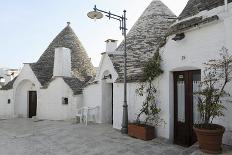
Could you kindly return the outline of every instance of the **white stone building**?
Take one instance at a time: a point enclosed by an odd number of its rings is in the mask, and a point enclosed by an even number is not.
[[[196,141],[192,128],[193,123],[197,121],[197,113],[196,102],[192,93],[198,88],[198,84],[201,79],[203,69],[204,69],[203,63],[211,59],[218,58],[220,49],[224,46],[232,53],[231,41],[232,39],[232,32],[231,28],[232,20],[232,1],[228,1],[226,5],[223,0],[190,0],[176,21],[172,20],[174,16],[170,10],[160,1],[153,1],[143,13],[127,35],[128,45],[127,43],[128,64],[127,69],[128,73],[127,80],[128,81],[127,96],[129,115],[129,121],[134,122],[143,102],[143,98],[138,96],[135,92],[139,83],[143,81],[142,70],[144,62],[151,58],[156,51],[160,52],[163,60],[162,65],[164,73],[158,80],[153,82],[158,83],[158,89],[160,106],[162,110],[161,116],[166,122],[165,128],[161,126],[156,128],[157,135],[166,138],[175,143],[188,146],[192,144]],[[117,129],[121,128],[122,117],[123,93],[123,41],[114,52],[108,47],[117,47],[107,45],[106,52],[102,53],[102,57],[97,75],[95,80],[95,84],[90,85],[85,88],[83,94],[83,101],[84,105],[91,106],[97,105],[101,107],[99,122],[104,123],[113,121],[113,127]],[[227,128],[223,138],[223,143],[232,145],[232,117],[231,113],[232,107],[228,105],[225,117],[215,121]],[[97,93],[95,97],[91,98],[93,92]],[[107,40],[109,42],[112,44],[111,40]]]
[[[19,75],[13,80],[3,87],[0,93],[0,117],[4,118],[23,117],[31,117],[35,116],[39,119],[64,120],[67,119],[75,118],[77,108],[82,106],[82,89],[95,75],[95,70],[82,45],[68,23],[68,24],[56,37],[51,43],[36,63],[25,63]]]
[[[162,111],[160,116],[167,122],[164,127],[161,126],[156,128],[157,135],[168,139],[172,142],[183,145],[191,145],[195,140],[193,135],[192,126],[197,116],[193,94],[197,82],[201,80],[202,72],[204,68],[203,63],[210,59],[219,57],[219,50],[224,46],[232,53],[232,5],[231,0],[226,5],[223,0],[189,0],[185,8],[176,21],[173,20],[175,16],[160,0],[154,0],[143,13],[127,35],[128,45],[127,43],[128,64],[127,68],[128,74],[127,79],[128,81],[127,96],[129,115],[129,121],[134,121],[144,99],[135,93],[139,83],[143,81],[142,69],[144,64],[153,56],[155,52],[160,52],[163,60],[162,65],[164,73],[156,82],[158,86],[159,100]],[[25,64],[19,76],[11,82],[6,85],[0,93],[0,117],[31,117],[30,112],[30,103],[33,99],[33,95],[37,95],[37,110],[32,114],[41,119],[47,119],[58,120],[74,118],[77,107],[89,106],[90,107],[99,106],[97,121],[99,123],[113,123],[113,128],[120,129],[122,120],[123,90],[123,41],[117,48],[117,41],[110,39],[106,41],[106,52],[102,56],[96,76],[92,65],[79,41],[71,29],[69,25],[52,41],[48,48],[36,63],[30,64]],[[229,106],[224,118],[217,120],[217,123],[224,125],[227,128],[223,139],[223,143],[232,145],[232,107]]]
[[[197,121],[197,109],[196,102],[193,96],[193,92],[197,89],[197,82],[200,81],[203,74],[204,67],[203,63],[207,62],[211,59],[216,59],[220,56],[219,54],[222,47],[226,47],[229,51],[228,52],[232,53],[232,29],[231,31],[232,23],[232,1],[214,0],[199,1],[193,0],[189,0],[187,5],[178,18],[171,26],[168,31],[165,45],[160,47],[159,51],[163,59],[163,67],[164,73],[159,80],[160,100],[163,111],[163,116],[167,122],[166,131],[164,136],[178,143],[191,145],[195,140],[192,129],[192,124]],[[231,115],[232,106],[228,105],[224,117],[214,121],[226,127],[226,131],[223,138],[223,143],[232,145],[232,113]],[[180,97],[180,92],[183,89],[189,89],[184,91],[184,96]],[[232,92],[229,86],[227,89],[231,94]],[[185,125],[189,124],[187,127],[179,124],[181,122]],[[180,87],[181,84],[185,84],[183,88]],[[184,120],[180,120],[182,116]]]

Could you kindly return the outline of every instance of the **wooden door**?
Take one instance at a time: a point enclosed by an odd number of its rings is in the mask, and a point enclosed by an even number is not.
[[[37,95],[36,91],[29,91],[28,95],[29,93],[29,113],[28,117],[31,118],[34,116],[36,116],[37,104]]]
[[[196,137],[192,127],[193,127],[194,122],[197,122],[198,117],[197,108],[197,102],[195,98],[194,97],[194,91],[196,92],[199,87],[199,83],[201,79],[201,73],[199,69],[195,71],[174,72],[174,143],[184,146],[189,146],[196,142]]]

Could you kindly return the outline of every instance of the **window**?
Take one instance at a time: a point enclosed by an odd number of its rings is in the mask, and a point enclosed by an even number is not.
[[[68,98],[64,97],[62,97],[62,104],[64,105],[68,105]]]

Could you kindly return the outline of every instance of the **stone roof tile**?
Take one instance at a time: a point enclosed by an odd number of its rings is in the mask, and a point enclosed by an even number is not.
[[[69,85],[69,86],[72,90],[74,95],[77,95],[82,93],[82,90],[85,84],[86,83],[82,81],[77,78],[67,77],[63,77],[64,80],[67,85]]]
[[[149,57],[150,59],[159,46],[160,42],[166,37],[167,30],[174,20],[170,18],[176,17],[170,10],[167,6],[165,6],[162,2],[158,0],[154,0],[146,9],[131,29],[127,35],[127,73],[128,71],[127,77],[127,81],[130,82],[142,81],[143,79],[142,74],[142,70],[144,63],[148,61]],[[124,57],[123,59],[123,54],[124,40],[118,47],[116,52],[108,55],[113,63],[114,67],[117,72],[119,76],[117,80],[119,82],[123,82],[123,70],[124,62],[123,64]]]
[[[58,47],[65,47],[70,49],[71,51],[71,65],[72,77],[78,78],[79,79],[83,81],[87,80],[85,79],[87,78],[95,76],[95,69],[92,64],[91,61],[86,52],[80,41],[72,29],[68,24],[55,38],[42,55],[36,63],[31,64],[31,67],[36,76],[41,84],[43,86],[48,84],[53,75],[54,58],[55,48]]]
[[[86,52],[80,41],[72,29],[69,24],[55,37],[55,38],[47,48],[45,51],[36,63],[31,63],[30,65],[35,75],[43,87],[46,88],[52,80],[53,75],[54,59],[55,48],[58,47],[65,47],[70,49],[71,51],[71,71],[72,77],[68,78],[64,77],[64,80],[70,87],[74,92],[74,94],[78,94],[84,85],[88,83],[89,80],[96,76],[95,75],[95,69],[92,64],[91,61]],[[12,89],[15,78],[14,80],[10,82],[5,86],[1,89]]]
[[[189,0],[186,6],[180,15],[179,15],[178,19],[180,19],[180,20],[185,18],[193,16],[197,14],[202,11],[206,10],[210,10],[220,6],[224,5],[224,0]],[[228,0],[228,3],[231,3],[232,1],[232,0]]]

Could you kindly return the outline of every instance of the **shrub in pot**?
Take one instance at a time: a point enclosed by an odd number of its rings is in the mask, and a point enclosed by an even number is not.
[[[146,140],[150,140],[155,138],[154,130],[154,126],[156,126],[163,122],[164,122],[159,116],[161,109],[158,107],[157,102],[156,96],[157,90],[153,82],[153,81],[163,73],[162,69],[160,67],[161,58],[158,52],[156,52],[154,56],[145,64],[143,71],[143,75],[145,80],[136,91],[136,92],[139,96],[143,96],[146,98],[143,102],[142,106],[135,122],[133,123],[129,123],[128,126],[128,135],[139,139]],[[141,115],[145,117],[144,121],[141,121],[140,119]]]
[[[224,89],[231,80],[232,66],[232,56],[228,54],[228,49],[223,47],[220,54],[221,58],[217,60],[210,60],[209,62],[205,63],[206,67],[204,71],[204,75],[203,79],[200,84],[201,90],[195,93],[198,97],[198,110],[200,114],[201,118],[199,124],[195,124],[193,128],[197,136],[200,148],[203,152],[217,154],[221,152],[222,139],[225,128],[222,126],[217,124],[213,124],[213,120],[217,117],[224,117],[225,103],[229,101],[227,96],[231,96]]]

